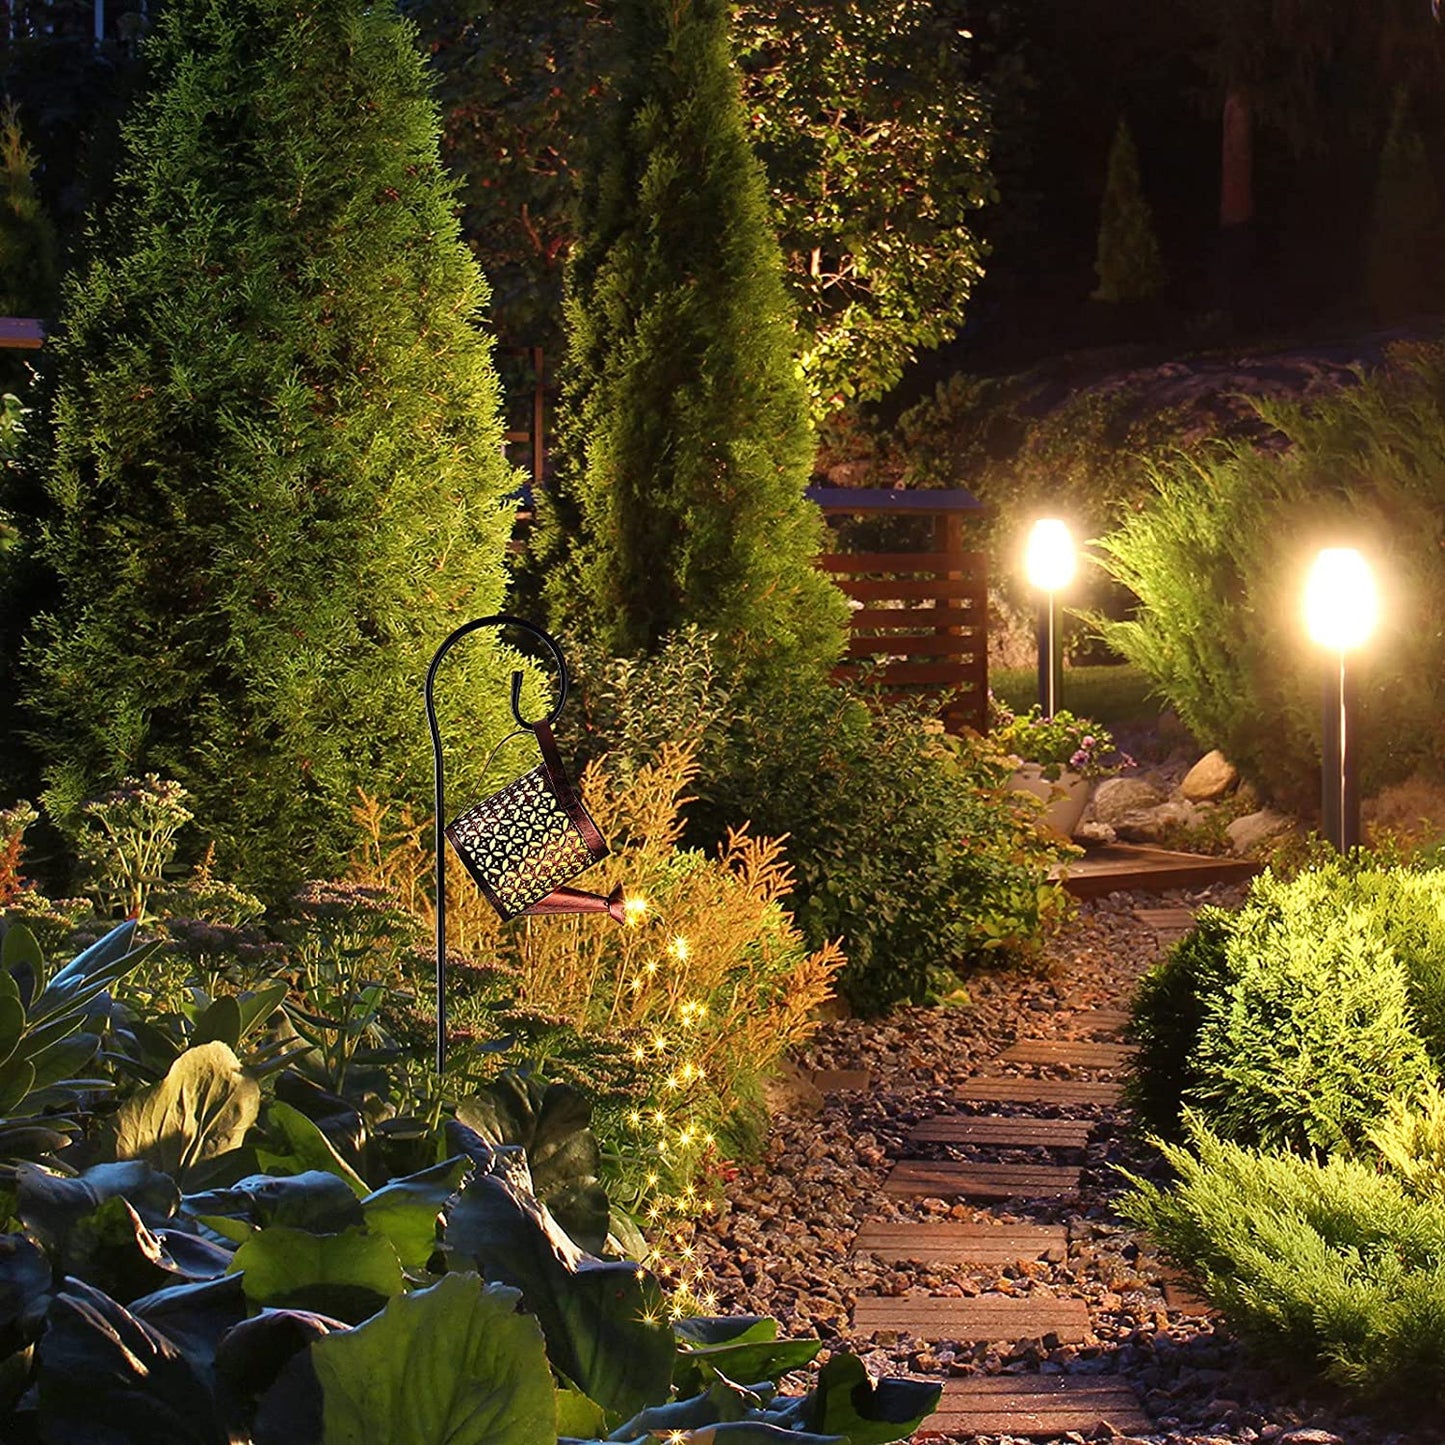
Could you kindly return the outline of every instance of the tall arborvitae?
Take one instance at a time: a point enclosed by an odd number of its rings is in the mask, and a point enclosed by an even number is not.
[[[1151,210],[1143,194],[1136,146],[1126,121],[1120,118],[1110,150],[1105,188],[1102,200],[1095,269],[1099,282],[1092,299],[1110,303],[1132,303],[1152,299],[1162,291],[1166,277]]]
[[[420,683],[433,648],[456,622],[498,609],[511,516],[490,344],[478,329],[486,284],[458,235],[452,187],[438,164],[438,121],[411,32],[384,0],[173,0],[148,50],[153,87],[130,126],[119,199],[94,239],[94,261],[67,294],[44,555],[58,575],[63,604],[39,624],[29,683],[30,718],[50,764],[51,796],[61,809],[142,769],[175,777],[194,793],[199,830],[220,844],[219,866],[269,893],[343,861],[358,791],[426,801],[430,767]],[[453,757],[465,766],[506,714],[503,689],[483,682],[499,665],[485,636],[459,653],[445,707],[456,733],[473,741]]]
[[[1440,296],[1436,259],[1441,226],[1441,201],[1424,143],[1410,117],[1408,95],[1402,89],[1396,96],[1389,128],[1381,151],[1366,259],[1366,292],[1374,313],[1384,319],[1400,316]]]
[[[592,631],[617,652],[643,651],[686,622],[714,631],[756,681],[788,674],[816,679],[840,651],[844,610],[840,594],[812,568],[823,530],[818,511],[804,498],[813,452],[806,391],[797,365],[779,249],[770,227],[762,172],[751,150],[731,56],[727,0],[621,0],[617,15],[619,67],[615,107],[585,179],[580,234],[569,277],[561,476],[543,552],[554,563],[547,587],[554,617]]]

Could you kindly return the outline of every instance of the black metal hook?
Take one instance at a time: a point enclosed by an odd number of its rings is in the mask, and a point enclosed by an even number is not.
[[[437,997],[436,1064],[438,1076],[444,1071],[446,1047],[445,962],[446,908],[445,898],[444,777],[442,746],[434,700],[434,684],[441,662],[453,646],[465,636],[483,627],[517,627],[541,641],[549,651],[557,669],[559,678],[557,701],[544,720],[549,727],[555,724],[565,704],[569,689],[569,675],[559,645],[549,633],[531,622],[506,614],[497,614],[470,621],[455,629],[439,646],[428,669],[425,682],[425,704],[434,752],[434,786],[436,861],[436,993]],[[520,698],[524,675],[519,670],[512,673],[511,704],[513,715],[520,727],[534,732],[539,723],[528,721],[522,716]]]

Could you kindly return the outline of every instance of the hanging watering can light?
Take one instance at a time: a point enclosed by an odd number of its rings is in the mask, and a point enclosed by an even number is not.
[[[620,923],[633,920],[646,908],[640,900],[624,899],[620,885],[607,898],[563,885],[608,854],[608,848],[562,764],[552,730],[569,694],[568,672],[558,644],[546,631],[522,619],[499,614],[470,621],[453,631],[436,651],[426,677],[425,700],[434,753],[436,870],[436,1072],[444,1071],[446,1046],[445,971],[446,949],[445,837],[450,840],[465,868],[502,919],[570,913],[605,913]],[[510,740],[530,732],[542,753],[540,764],[445,824],[443,755],[434,699],[435,680],[442,660],[458,640],[483,627],[518,627],[544,643],[558,669],[558,700],[546,717],[528,722],[519,710],[523,673],[512,673],[511,708],[518,727],[494,747],[486,768]]]

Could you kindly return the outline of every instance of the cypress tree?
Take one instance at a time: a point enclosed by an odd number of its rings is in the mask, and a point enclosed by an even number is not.
[[[560,486],[543,536],[553,617],[582,626],[620,654],[650,649],[679,625],[694,623],[718,634],[724,651],[755,682],[794,674],[816,679],[842,649],[842,597],[811,565],[823,534],[819,513],[803,496],[814,455],[806,389],[797,364],[779,247],[770,227],[763,174],[750,146],[731,51],[727,0],[621,0],[617,17],[619,67],[610,122],[584,178],[578,243],[571,261],[566,309],[570,346],[563,381]]]
[[[1152,214],[1142,190],[1136,146],[1126,120],[1120,118],[1111,147],[1103,196],[1095,269],[1099,282],[1092,299],[1110,303],[1132,303],[1152,299],[1162,291],[1166,277]]]
[[[433,648],[452,625],[499,608],[511,511],[490,345],[477,328],[486,284],[458,234],[451,187],[438,162],[438,120],[411,31],[383,0],[173,0],[148,48],[152,86],[129,127],[118,198],[94,236],[94,260],[67,293],[43,556],[57,574],[63,602],[39,623],[27,696],[49,766],[50,801],[62,812],[127,775],[152,769],[190,789],[200,830],[217,841],[219,866],[272,896],[299,878],[339,867],[350,847],[356,790],[426,801],[431,768],[419,686]],[[506,711],[498,660],[484,639],[459,650],[449,688],[451,729],[479,751]]]

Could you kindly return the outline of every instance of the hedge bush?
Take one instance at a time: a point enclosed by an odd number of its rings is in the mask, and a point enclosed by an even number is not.
[[[1445,870],[1407,871],[1340,862],[1304,872],[1289,881],[1264,873],[1237,912],[1206,911],[1195,931],[1145,977],[1136,995],[1131,1035],[1141,1045],[1130,1090],[1143,1124],[1158,1134],[1177,1137],[1182,1108],[1192,1106],[1212,1129],[1237,1142],[1325,1153],[1358,1148],[1394,1098],[1412,1096],[1445,1062]]]
[[[1282,445],[1263,449],[1241,441],[1152,465],[1153,496],[1101,542],[1105,567],[1142,603],[1133,619],[1097,622],[1106,642],[1145,671],[1196,737],[1223,750],[1264,798],[1304,812],[1317,808],[1323,656],[1305,637],[1301,607],[1304,574],[1318,547],[1345,542],[1367,552],[1387,599],[1380,634],[1359,657],[1361,753],[1366,791],[1422,768],[1439,773],[1445,762],[1445,631],[1428,620],[1445,615],[1445,512],[1439,506],[1439,478],[1445,470],[1445,349],[1417,347],[1397,349],[1391,365],[1360,385],[1310,405],[1255,404],[1260,417],[1277,429]]]

